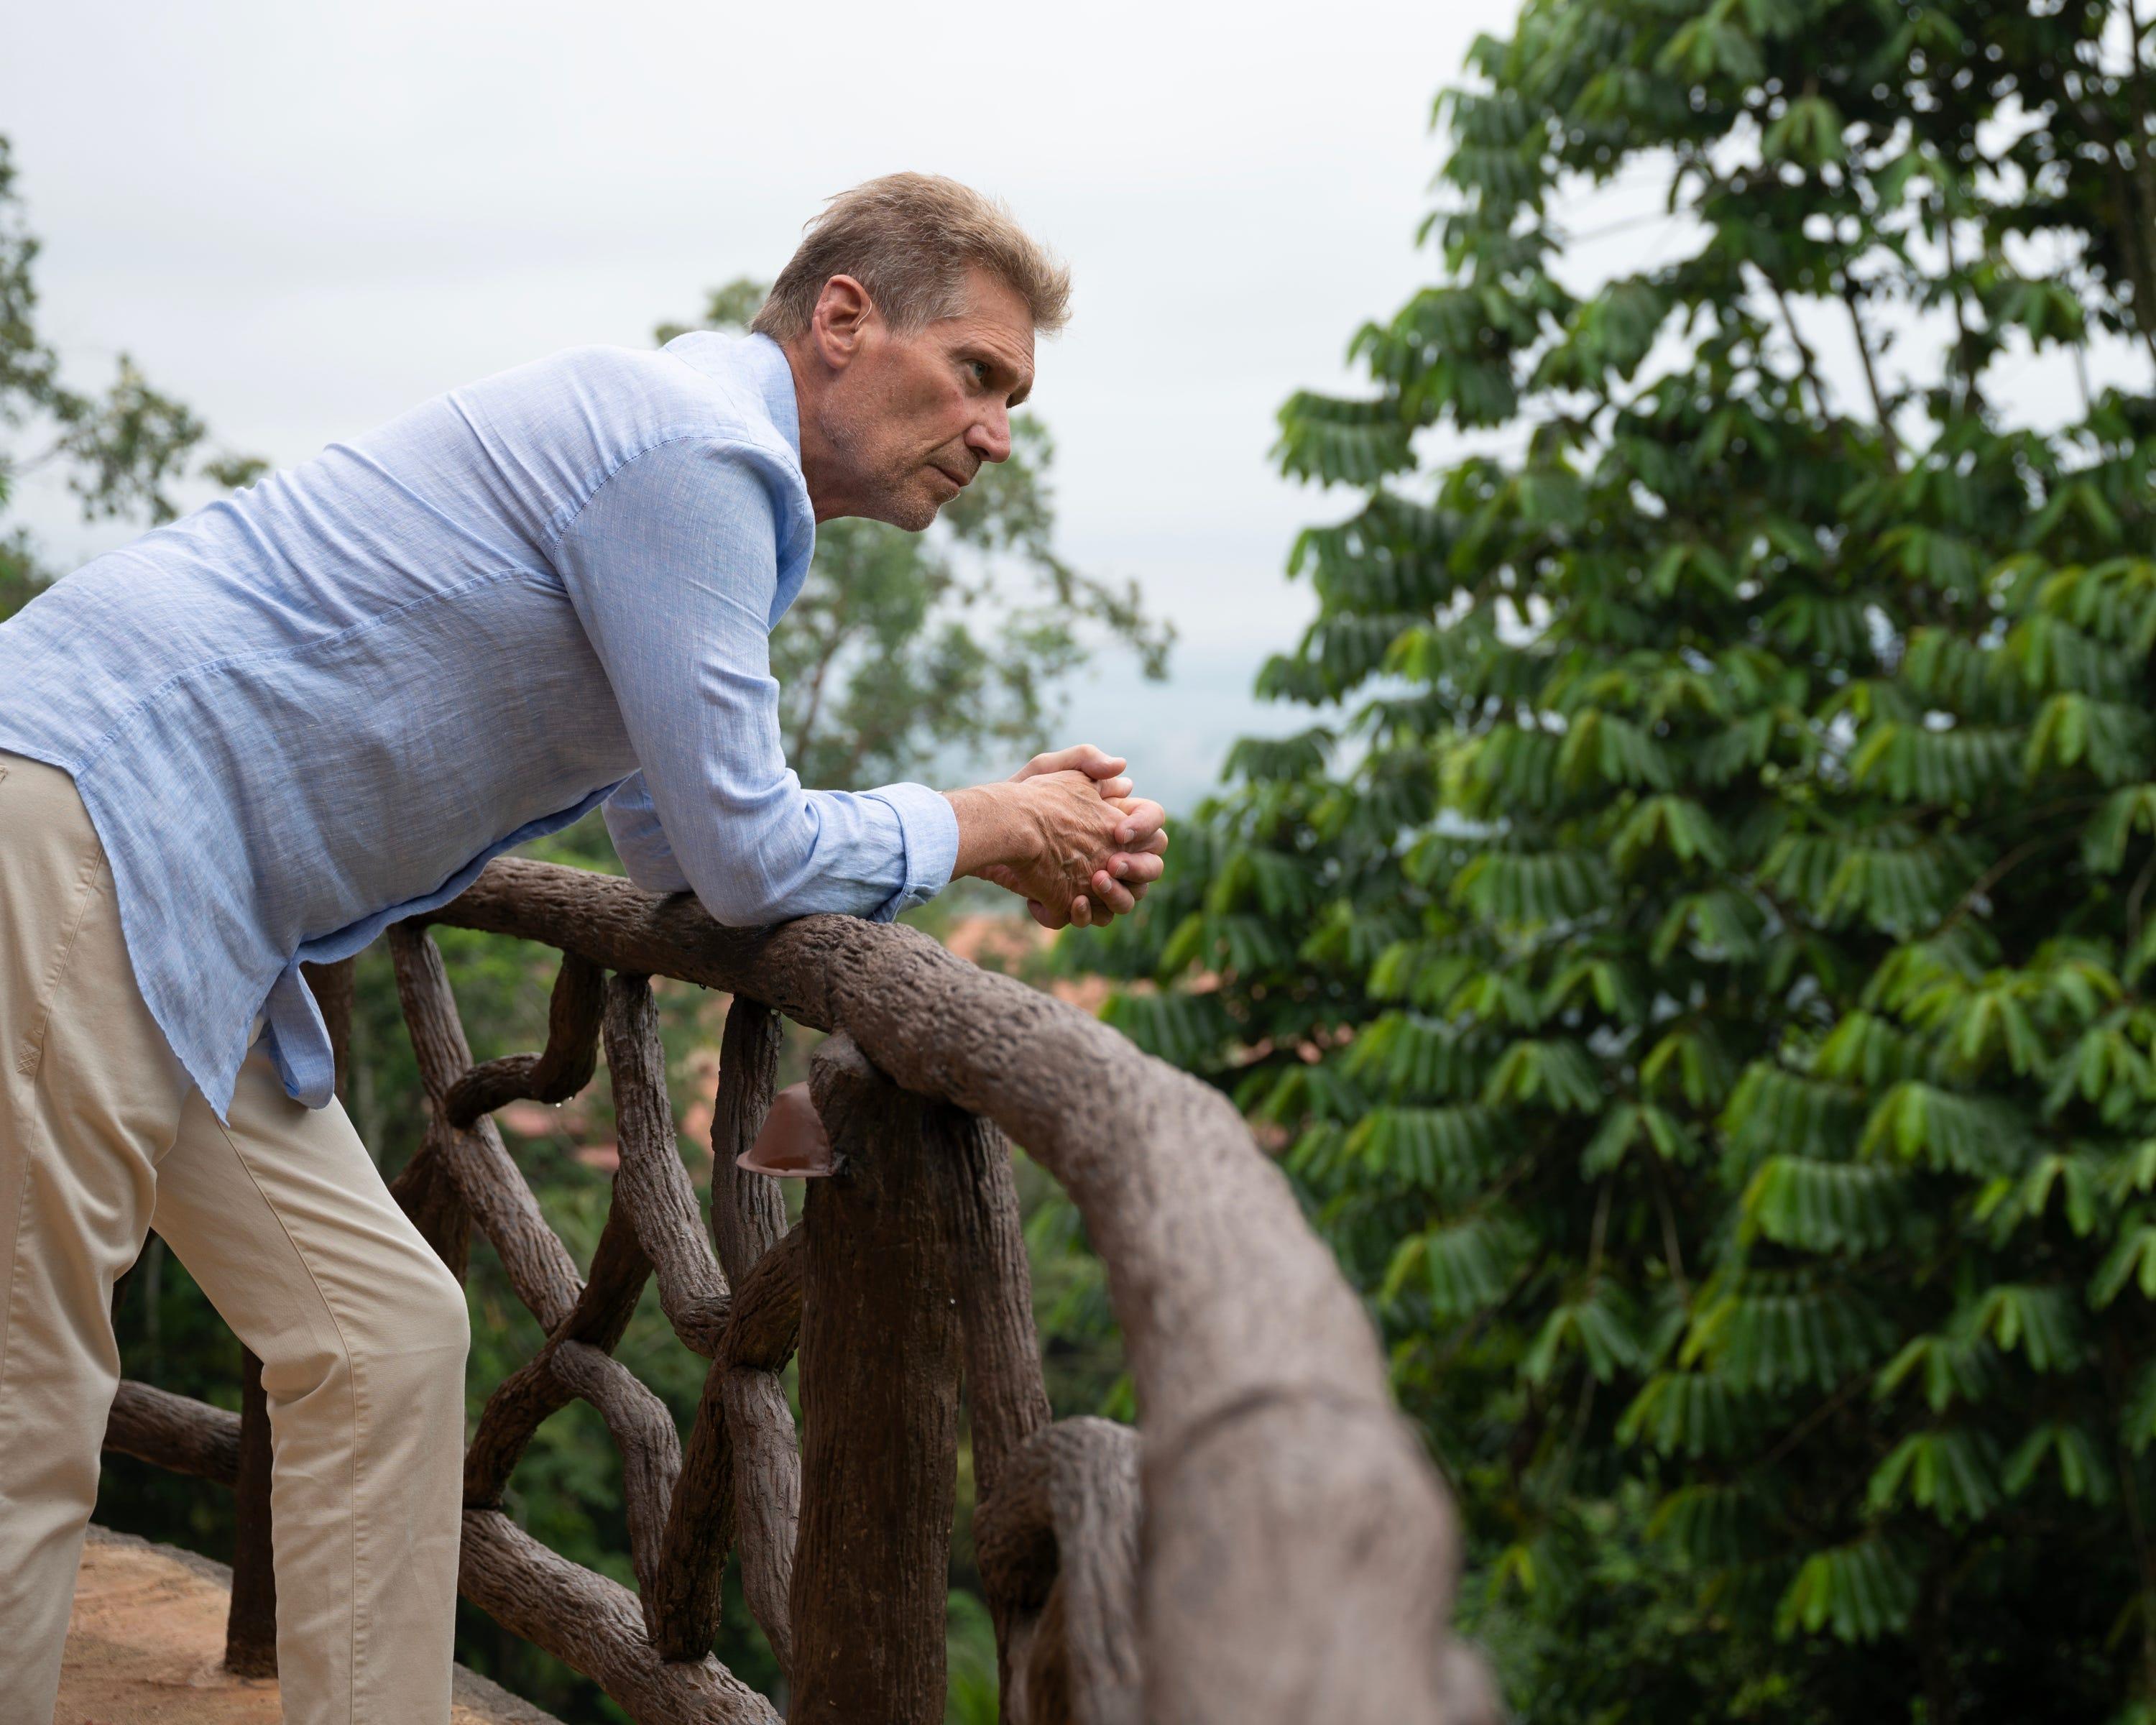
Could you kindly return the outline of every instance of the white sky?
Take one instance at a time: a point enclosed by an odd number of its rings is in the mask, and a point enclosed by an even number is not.
[[[1072,264],[1078,289],[1071,330],[1042,349],[1034,404],[1058,437],[1061,543],[1081,567],[1138,582],[1182,633],[1168,687],[1143,684],[1126,659],[1101,661],[1076,690],[1071,735],[1130,755],[1144,789],[1176,807],[1205,790],[1235,735],[1307,721],[1248,699],[1258,662],[1293,640],[1312,603],[1281,571],[1295,531],[1353,505],[1280,480],[1266,459],[1278,404],[1296,387],[1347,387],[1343,347],[1360,321],[1392,311],[1433,270],[1410,244],[1439,155],[1425,121],[1476,33],[1507,28],[1510,3],[1446,8],[1357,0],[1325,5],[1007,7],[956,14],[834,0],[814,9],[619,0],[611,4],[75,3],[13,18],[0,69],[0,130],[10,134],[41,257],[44,320],[80,384],[101,383],[120,348],[207,418],[218,444],[290,463],[459,382],[577,342],[646,343],[660,318],[693,316],[708,285],[777,269],[826,194],[898,167],[947,172],[1001,195]],[[116,536],[81,527],[61,496],[26,486],[23,511],[55,553],[79,557]]]

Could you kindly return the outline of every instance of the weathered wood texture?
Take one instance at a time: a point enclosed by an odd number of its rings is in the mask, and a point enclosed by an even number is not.
[[[326,964],[305,963],[300,968],[322,1014],[334,1056],[334,1089],[341,1101],[347,1097],[350,1072],[350,1043],[356,992],[355,959],[347,958]]]
[[[605,1039],[615,1108],[619,1160],[616,1183],[658,1283],[662,1307],[678,1336],[707,1358],[716,1354],[726,1312],[726,1286],[693,1190],[680,1156],[665,1082],[665,1064],[655,1008],[647,977],[626,975],[614,977],[607,986]]]
[[[814,1484],[803,1503],[790,1596],[794,1641],[793,1721],[801,1725],[939,1725],[945,1706],[945,1598],[954,1493],[959,1348],[921,1123],[927,1104],[890,1084],[840,1033],[817,1050],[810,1078],[814,1101],[843,1161],[839,1172],[810,1186],[803,1219],[808,1240],[799,1354],[805,1477]]]
[[[240,1467],[241,1415],[132,1380],[123,1380],[119,1385],[108,1418],[103,1447],[181,1473],[205,1478],[228,1486],[235,1485]]]
[[[435,1111],[423,1153],[440,1160],[465,1209],[496,1249],[514,1291],[546,1330],[552,1331],[573,1308],[581,1285],[573,1261],[544,1218],[490,1119],[480,1118],[470,1130],[454,1127],[443,1112],[449,1091],[471,1066],[470,1053],[439,950],[422,927],[406,922],[388,931],[399,993],[424,1087]]]
[[[1009,1143],[993,1124],[944,1106],[927,1111],[926,1153],[936,1194],[942,1240],[964,1342],[965,1375],[975,1487],[979,1502],[993,1501],[1013,1457],[1051,1419],[1030,1300],[1029,1270]],[[1029,1625],[1009,1597],[991,1587],[988,1599],[996,1635],[1002,1717],[1009,1722],[1028,1717],[1012,1709],[1024,1674],[1011,1665],[1015,1646]],[[1132,1594],[1121,1602],[1135,1618]]]
[[[635,1594],[554,1553],[497,1510],[467,1508],[464,1513],[459,1569],[459,1590],[506,1627],[596,1680],[636,1719],[671,1725],[778,1725],[779,1716],[767,1700],[742,1684],[708,1654],[688,1663],[664,1661],[645,1636],[641,1608]]]
[[[567,954],[559,970],[550,1001],[548,1044],[541,1053],[512,1055],[470,1068],[453,1085],[444,1099],[444,1112],[454,1126],[468,1128],[480,1117],[511,1101],[526,1099],[557,1104],[582,1091],[595,1075],[604,999],[604,972],[598,967],[576,954]]]
[[[786,1230],[784,1207],[778,1181],[738,1168],[735,1159],[752,1146],[772,1104],[783,1038],[783,1022],[777,1013],[757,1001],[737,996],[728,1009],[721,1043],[720,1076],[711,1128],[712,1170],[711,1221],[714,1243],[726,1278],[736,1286]]]
[[[718,1625],[725,1555],[738,1542],[744,1594],[783,1670],[792,1670],[793,1651],[788,1595],[799,1510],[799,1455],[792,1412],[778,1370],[757,1363],[759,1352],[773,1354],[782,1367],[798,1323],[799,1260],[774,1252],[784,1230],[784,1210],[774,1182],[737,1168],[732,1158],[753,1141],[771,1101],[781,1040],[778,1017],[756,1002],[737,999],[729,1009],[714,1110],[711,1234],[726,1276],[742,1288],[703,1387],[666,1532],[654,1632],[662,1652],[676,1658],[709,1646]],[[775,1285],[757,1275],[765,1266],[789,1276],[790,1297],[774,1312],[761,1297]],[[748,1337],[752,1326],[772,1322],[779,1333],[761,1343]],[[751,1357],[744,1364],[730,1357],[743,1350]]]
[[[226,1669],[244,1676],[270,1676],[277,1673],[276,1600],[270,1516],[271,1438],[260,1359],[243,1348],[239,1450],[235,1485],[235,1544],[223,1663]]]
[[[665,1405],[612,1356],[648,1278],[659,1281],[663,1307],[680,1339],[724,1369],[734,1306],[677,1149],[654,1004],[644,975],[614,976],[570,953],[554,987],[547,1050],[474,1066],[437,948],[422,930],[400,927],[391,935],[402,1002],[435,1115],[413,1176],[394,1188],[426,1228],[428,1206],[438,1221],[429,1236],[462,1259],[464,1219],[476,1222],[501,1255],[516,1291],[549,1331],[540,1352],[490,1396],[466,1455],[467,1543],[480,1526],[526,1571],[542,1563],[490,1522],[511,1471],[539,1424],[575,1397],[599,1410],[623,1458],[624,1497],[638,1589],[631,1595],[557,1558],[552,1563],[582,1579],[579,1604],[599,1615],[597,1625],[536,1613],[502,1592],[467,1594],[530,1640],[600,1681],[641,1720],[667,1725],[706,1719],[711,1676],[738,1687],[708,1656],[718,1620],[718,1583],[732,1539],[733,1469],[725,1407],[716,1401],[693,1425],[686,1458]],[[603,1034],[613,1091],[619,1153],[613,1205],[586,1281],[544,1220],[490,1121],[473,1111],[534,1092],[556,1101],[593,1075],[596,1041]],[[748,1280],[756,1294],[743,1345],[752,1353],[789,1354],[798,1301],[798,1255],[772,1252],[770,1272]],[[634,1603],[639,1620],[629,1649],[594,1641],[629,1634],[618,1620],[623,1597]],[[497,1583],[502,1563],[466,1568],[474,1587]]]
[[[1435,1721],[1458,1717],[1445,1647],[1457,1545],[1449,1506],[1419,1442],[1390,1404],[1378,1342],[1358,1302],[1228,1100],[1051,997],[964,963],[911,929],[819,915],[760,932],[720,928],[685,895],[656,899],[626,882],[521,859],[497,859],[441,920],[557,944],[615,970],[667,974],[756,997],[807,1025],[845,1029],[865,1055],[900,1085],[988,1117],[1027,1148],[1071,1194],[1103,1262],[1146,1421],[1142,1467],[1147,1537],[1139,1586],[1147,1717],[1163,1725]]]
[[[776,1717],[708,1656],[723,1561],[737,1543],[747,1598],[791,1679],[793,1719],[881,1724],[939,1719],[959,1362],[965,1363],[980,1505],[976,1527],[1004,1674],[1004,1717],[1021,1725],[1466,1725],[1497,1717],[1477,1661],[1446,1637],[1455,1538],[1435,1474],[1388,1399],[1377,1341],[1326,1250],[1225,1099],[1053,999],[963,963],[910,929],[820,916],[765,932],[720,929],[685,896],[658,900],[619,880],[503,858],[439,919],[561,948],[546,1050],[474,1067],[438,950],[419,927],[390,931],[401,998],[435,1118],[393,1191],[446,1262],[461,1274],[476,1224],[547,1339],[490,1398],[467,1455],[463,1590],[506,1625],[597,1679],[641,1725],[697,1725]],[[1066,1187],[1104,1262],[1145,1418],[1145,1439],[1101,1422],[1048,1423],[1005,1131]],[[598,1408],[622,1452],[636,1594],[546,1552],[499,1512],[506,1482],[539,1423],[575,1396]],[[519,1096],[559,1101],[588,1078],[604,1041],[622,1151],[613,1209],[586,1279],[546,1222],[485,1111]],[[679,1158],[648,978],[662,973],[733,992],[713,1111],[711,1211],[706,1222]],[[835,1034],[814,1062],[814,1099],[844,1166],[809,1188],[805,1222],[788,1234],[773,1183],[736,1168],[771,1108],[783,1014]],[[227,1482],[239,1475],[240,1420],[136,1384],[121,1387],[108,1445]],[[678,1335],[711,1363],[685,1447],[659,1399],[610,1355],[649,1278]],[[799,1452],[779,1373],[798,1344],[806,1437]]]
[[[716,1391],[723,1414],[733,1468],[732,1507],[744,1595],[783,1671],[793,1669],[793,1645],[789,1596],[801,1499],[800,1456],[793,1417],[779,1370],[745,1357],[732,1336],[747,1334],[754,1272],[767,1263],[777,1263],[785,1230],[784,1206],[778,1181],[738,1168],[735,1159],[753,1144],[772,1105],[783,1039],[783,1020],[758,1001],[737,996],[727,1010],[712,1126],[711,1231],[724,1271],[737,1296],[726,1360],[715,1361],[704,1390],[706,1407]],[[795,1296],[783,1343],[788,1355],[798,1330],[798,1260],[788,1285]]]
[[[1040,1428],[1010,1457],[993,1495],[985,1495],[975,1521],[976,1549],[985,1585],[1006,1618],[1003,1716],[1012,1725],[1133,1725],[1142,1716],[1141,1671],[1136,1635],[1140,1524],[1138,1439],[1129,1429],[1098,1419],[1079,1419]]]

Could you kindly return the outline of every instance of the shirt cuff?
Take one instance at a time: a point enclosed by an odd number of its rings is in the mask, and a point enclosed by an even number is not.
[[[905,850],[904,885],[871,914],[870,920],[889,922],[902,911],[930,901],[949,882],[957,860],[959,834],[955,810],[943,793],[918,783],[900,783],[862,793],[866,797],[883,803],[893,811],[900,827]]]

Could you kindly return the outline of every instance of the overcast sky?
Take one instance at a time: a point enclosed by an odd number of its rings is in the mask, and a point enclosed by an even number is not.
[[[1350,0],[1289,8],[1164,4],[943,10],[830,3],[813,9],[618,0],[613,4],[76,4],[18,9],[0,64],[0,130],[10,134],[41,257],[44,321],[80,384],[101,383],[121,347],[208,419],[218,444],[290,464],[457,383],[580,341],[645,344],[657,320],[693,316],[706,287],[742,273],[773,274],[828,193],[898,167],[946,172],[1002,195],[1075,269],[1075,321],[1042,347],[1034,403],[1056,434],[1062,542],[1081,567],[1137,581],[1182,633],[1168,689],[1144,685],[1124,660],[1103,660],[1076,691],[1072,733],[1131,755],[1143,784],[1174,806],[1204,791],[1235,734],[1303,722],[1248,700],[1256,664],[1293,639],[1312,603],[1281,571],[1296,529],[1352,505],[1280,480],[1266,459],[1278,404],[1295,388],[1345,386],[1344,345],[1362,320],[1389,313],[1430,271],[1411,243],[1438,157],[1427,115],[1476,31],[1505,29],[1512,9]],[[78,557],[113,536],[80,527],[59,495],[28,494],[23,506],[50,548]]]

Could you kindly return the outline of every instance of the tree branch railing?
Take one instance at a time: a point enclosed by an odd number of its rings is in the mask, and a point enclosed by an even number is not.
[[[737,1551],[746,1599],[788,1678],[793,1721],[935,1725],[944,1711],[944,1613],[962,1379],[970,1406],[979,1560],[998,1640],[1002,1717],[1015,1725],[1448,1725],[1495,1717],[1479,1666],[1446,1628],[1457,1556],[1447,1500],[1415,1437],[1389,1402],[1379,1347],[1360,1305],[1226,1099],[1059,1000],[960,961],[914,930],[825,916],[754,932],[719,927],[687,896],[657,899],[614,877],[504,858],[430,920],[546,943],[562,952],[544,1051],[474,1065],[438,949],[418,921],[389,931],[401,1000],[432,1110],[425,1139],[391,1189],[459,1276],[476,1226],[547,1339],[488,1399],[466,1451],[459,1590],[507,1628],[599,1682],[640,1725],[747,1725],[779,1716],[711,1656],[725,1560]],[[1141,1430],[1050,1415],[1006,1132],[1065,1188],[1103,1263],[1142,1414]],[[622,1455],[634,1590],[552,1553],[502,1511],[504,1489],[539,1423],[578,1398],[598,1409]],[[565,1100],[592,1080],[603,1047],[614,1094],[619,1154],[611,1207],[587,1275],[553,1233],[488,1115],[512,1099]],[[708,1216],[679,1157],[649,978],[660,974],[731,993],[714,1106]],[[735,1167],[771,1107],[783,1016],[830,1034],[812,1060],[811,1092],[839,1162],[788,1232],[774,1182]],[[261,1447],[257,1407],[239,1416],[130,1382],[116,1399],[106,1446],[195,1476],[234,1483]],[[685,1445],[665,1404],[612,1355],[649,1280],[680,1341],[710,1363]],[[253,1577],[249,1628],[235,1588],[234,1656],[260,1656],[262,1579]],[[781,1374],[797,1351],[803,1430],[798,1435]],[[314,978],[334,1020],[339,979]]]

